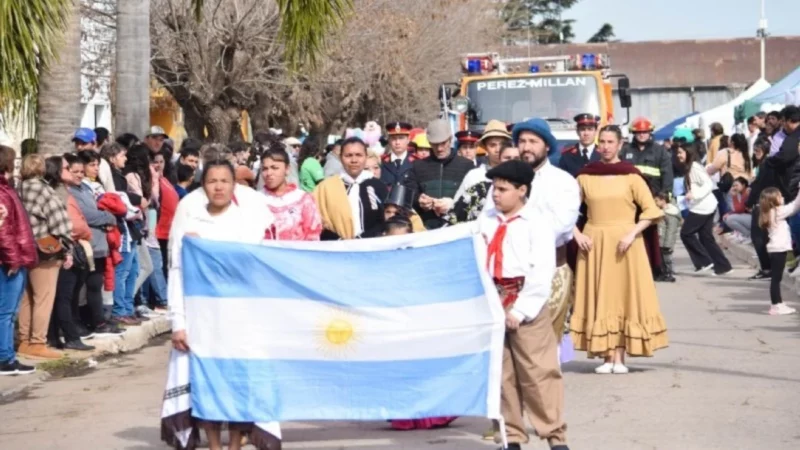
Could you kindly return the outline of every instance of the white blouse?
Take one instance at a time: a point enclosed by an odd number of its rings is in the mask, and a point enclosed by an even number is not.
[[[483,237],[487,245],[491,242],[501,223],[507,222],[507,232],[502,244],[502,278],[525,277],[524,284],[511,311],[514,316],[522,322],[528,322],[536,318],[551,296],[552,282],[556,267],[555,251],[556,247],[556,234],[551,223],[552,218],[535,208],[525,207],[518,213],[519,218],[510,221],[493,207],[483,212],[477,221],[477,230]]]
[[[689,175],[690,185],[689,189],[692,195],[692,200],[688,203],[690,212],[701,215],[705,215],[714,214],[717,209],[718,203],[716,197],[712,194],[715,188],[715,184],[705,169],[701,164],[694,162],[691,167]]]
[[[223,213],[213,217],[207,212],[207,200],[182,210],[182,220],[174,222],[170,234],[170,262],[168,286],[168,300],[169,312],[173,331],[186,330],[186,325],[185,321],[181,255],[183,237],[187,234],[195,234],[201,238],[221,241],[257,244],[263,241],[267,230],[273,225],[274,218],[265,203],[256,208],[252,203],[243,205],[234,203]]]

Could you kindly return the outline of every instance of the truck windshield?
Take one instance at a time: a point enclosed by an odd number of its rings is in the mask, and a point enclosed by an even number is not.
[[[581,113],[601,115],[597,79],[590,76],[556,75],[538,75],[526,77],[518,77],[496,78],[472,81],[467,85],[467,95],[470,101],[469,121],[471,126],[483,126],[490,120],[495,119],[510,123],[515,123],[534,117],[553,119],[562,119],[572,122],[574,116]]]

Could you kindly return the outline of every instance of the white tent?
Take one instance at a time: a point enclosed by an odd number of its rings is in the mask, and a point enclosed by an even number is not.
[[[709,126],[715,122],[721,123],[726,134],[732,134],[735,130],[735,124],[734,111],[737,106],[756,96],[771,86],[770,83],[762,78],[753,83],[750,87],[734,99],[729,102],[688,118],[685,125],[691,128],[702,128],[706,131],[706,136],[710,136]]]
[[[796,88],[786,93],[786,105],[793,105],[800,106],[800,87],[796,87]]]

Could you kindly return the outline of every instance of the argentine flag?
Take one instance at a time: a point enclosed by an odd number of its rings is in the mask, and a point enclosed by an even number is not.
[[[418,234],[336,242],[274,242],[259,246],[185,238],[182,253],[187,333],[191,350],[190,372],[192,415],[206,420],[250,422],[313,420],[355,420],[362,421],[450,416],[479,416],[500,419],[500,393],[505,315],[493,283],[482,266],[485,259],[485,243],[466,225]]]

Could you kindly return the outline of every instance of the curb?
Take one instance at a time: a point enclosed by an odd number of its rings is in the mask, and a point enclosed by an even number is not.
[[[754,249],[751,245],[734,242],[726,235],[719,235],[718,238],[723,248],[737,259],[753,268],[758,271],[759,267],[758,258]],[[795,278],[787,273],[782,279],[781,286],[785,289],[791,290],[793,292],[800,292],[800,289]]]
[[[165,316],[157,316],[139,326],[128,328],[124,334],[119,337],[103,338],[97,338],[85,341],[96,348],[91,353],[75,352],[65,352],[65,357],[57,362],[66,364],[85,361],[90,366],[96,365],[96,359],[136,351],[146,346],[153,338],[169,332],[171,328],[170,320]],[[25,376],[2,377],[11,381],[0,387],[0,404],[10,402],[24,395],[28,390],[45,381],[52,378],[52,374],[44,370],[37,370],[36,374]],[[43,361],[22,360],[26,363],[33,363],[37,365]]]

